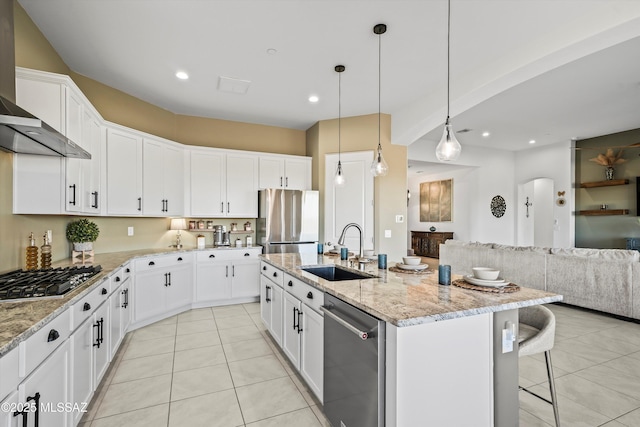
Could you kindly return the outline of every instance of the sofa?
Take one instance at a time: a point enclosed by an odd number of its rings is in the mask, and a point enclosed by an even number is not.
[[[548,291],[563,295],[563,302],[574,305],[631,318],[640,319],[640,252],[632,250],[572,248],[554,248],[513,246],[491,243],[469,242],[454,240],[448,240],[440,246],[440,264],[450,264],[454,274],[471,274],[472,268],[478,266],[495,268],[501,270],[501,276],[510,281],[522,286]]]

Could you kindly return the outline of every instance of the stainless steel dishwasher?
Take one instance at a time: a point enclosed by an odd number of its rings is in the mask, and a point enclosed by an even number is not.
[[[385,399],[385,322],[378,319],[328,294],[325,294],[325,305],[320,308],[324,313],[324,413],[334,427],[382,427],[385,423],[384,403]]]

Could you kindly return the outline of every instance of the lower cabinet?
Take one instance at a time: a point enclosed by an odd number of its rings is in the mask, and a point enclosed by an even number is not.
[[[261,317],[275,341],[282,346],[283,326],[283,291],[280,285],[261,274],[260,281],[260,291]]]
[[[174,254],[142,259],[135,261],[135,286],[134,305],[135,321],[139,322],[170,311],[180,307],[190,305],[192,301],[193,287],[193,263],[191,254]]]
[[[97,309],[94,315],[93,320],[92,333],[93,331],[92,344],[94,351],[94,380],[96,385],[99,384],[107,369],[111,360],[110,335],[110,326],[109,305],[106,301]]]
[[[444,244],[446,240],[453,239],[453,232],[433,232],[411,231],[411,245],[415,255],[435,258],[439,258],[439,248],[440,244]]]
[[[93,367],[94,361],[93,354],[94,350],[93,343],[94,320],[92,316],[84,322],[72,335],[70,339],[72,375],[71,390],[71,401],[78,404],[89,403],[94,390],[98,385],[94,382]],[[72,413],[73,421],[72,425],[77,425],[84,414],[80,411]]]
[[[319,400],[323,403],[324,347],[324,319],[319,308],[324,302],[324,293],[317,289],[281,271],[273,277],[273,267],[268,266],[261,276],[261,313],[262,319],[276,342],[277,342]],[[282,276],[284,280],[282,287],[269,278]]]
[[[194,300],[198,303],[220,301],[246,300],[258,297],[260,293],[259,286],[259,268],[260,262],[258,257],[261,252],[261,248],[246,248],[245,250],[217,249],[199,252],[196,257],[196,295]]]
[[[0,426],[5,427],[21,427],[25,425],[22,420],[26,414],[22,415],[14,416],[13,408],[18,408],[19,399],[18,401],[18,391],[16,390],[7,396],[0,404],[2,408],[7,408],[10,410],[4,410],[0,411]]]
[[[70,377],[69,350],[69,340],[63,343],[18,386],[18,403],[34,404],[34,411],[30,411],[26,414],[27,422],[20,425],[26,426],[68,426],[71,414],[64,405],[70,403],[70,392],[69,381]],[[20,415],[16,418],[24,419],[25,415]]]

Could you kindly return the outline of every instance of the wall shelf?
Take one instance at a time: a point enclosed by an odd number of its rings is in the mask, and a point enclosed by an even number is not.
[[[589,182],[581,183],[580,186],[582,188],[588,188],[603,187],[623,185],[628,185],[630,180],[626,179],[617,179],[615,180],[609,180],[593,182]]]
[[[625,215],[629,214],[629,209],[607,209],[605,210],[599,209],[595,210],[583,210],[579,211],[579,215],[588,216],[599,216],[620,215]]]

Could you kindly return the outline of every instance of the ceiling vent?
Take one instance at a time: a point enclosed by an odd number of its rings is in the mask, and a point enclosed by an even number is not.
[[[246,94],[251,83],[251,81],[238,79],[229,77],[219,76],[218,91],[239,94]]]

